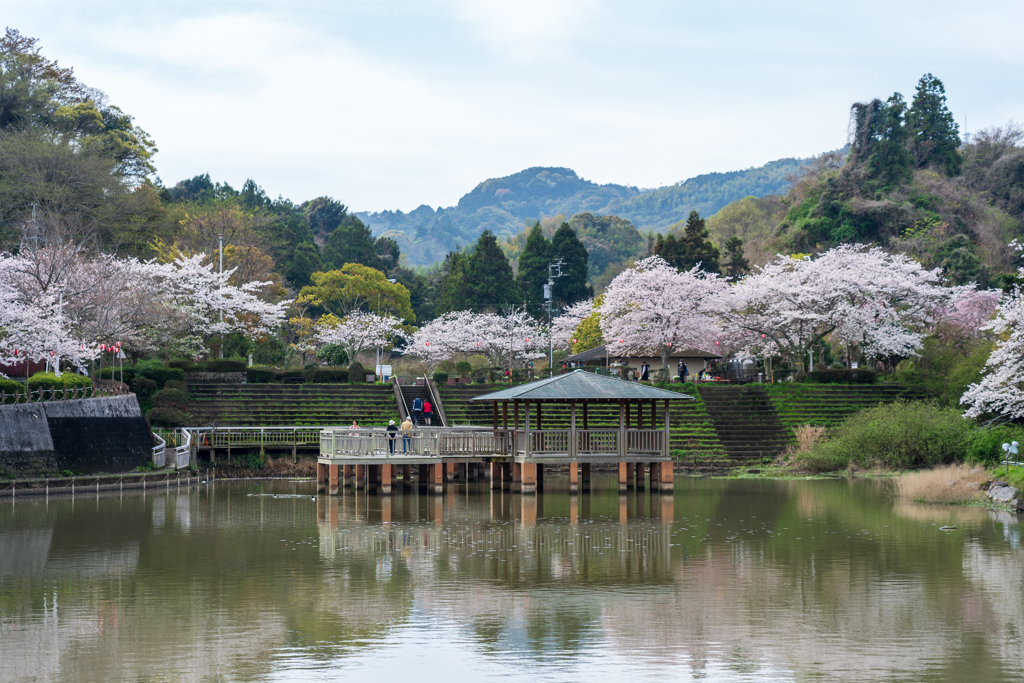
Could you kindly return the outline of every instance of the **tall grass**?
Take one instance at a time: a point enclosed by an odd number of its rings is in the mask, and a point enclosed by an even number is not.
[[[902,475],[895,480],[897,495],[902,498],[924,503],[956,503],[983,499],[985,495],[978,486],[970,486],[988,479],[987,473],[980,468],[958,464]]]
[[[881,405],[855,413],[834,430],[831,437],[795,458],[796,466],[813,471],[834,471],[850,468],[899,470],[929,467],[961,461],[966,457],[970,432],[975,428],[954,409],[937,407],[929,403],[900,401],[886,405]]]

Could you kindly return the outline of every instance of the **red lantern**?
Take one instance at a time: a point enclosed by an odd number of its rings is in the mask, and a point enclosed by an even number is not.
[[[667,342],[666,346],[667,345],[670,349],[672,346],[672,342]]]
[[[51,350],[52,351],[49,351],[50,356],[53,357],[55,356],[55,351]]]
[[[766,334],[763,333],[759,336],[763,339],[767,338],[766,337]]]
[[[105,343],[101,343],[100,347],[101,351],[105,351],[106,349],[106,345]]]
[[[720,344],[721,343],[717,340],[714,342],[715,346],[719,346]]]
[[[525,337],[524,340],[524,342],[528,343],[529,341],[529,337]]]
[[[428,340],[426,343],[425,341],[425,346],[428,346],[429,348],[430,343]]]
[[[577,339],[573,338],[571,341],[572,344],[576,344],[577,343]]]
[[[619,343],[624,343],[624,339],[622,338],[620,338],[619,341]]]
[[[480,346],[480,342],[478,341],[476,342],[475,343],[476,347],[479,347]]]
[[[14,349],[14,355],[16,358],[19,354],[19,350],[18,349]]]

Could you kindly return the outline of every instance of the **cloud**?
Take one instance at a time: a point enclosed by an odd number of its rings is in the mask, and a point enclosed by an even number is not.
[[[584,33],[602,11],[597,0],[518,0],[511,2],[504,0],[454,0],[453,9],[457,19],[473,27],[483,41],[501,56],[516,61],[526,61],[566,54],[566,43]]]

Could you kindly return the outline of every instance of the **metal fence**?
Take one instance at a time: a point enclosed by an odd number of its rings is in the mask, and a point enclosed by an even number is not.
[[[0,389],[0,405],[22,403],[37,403],[45,401],[54,401],[108,397],[124,395],[132,392],[123,388],[79,387],[48,389],[40,389],[28,391],[16,391],[8,394]]]

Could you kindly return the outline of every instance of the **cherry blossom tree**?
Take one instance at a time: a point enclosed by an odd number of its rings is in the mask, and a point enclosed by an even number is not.
[[[330,314],[321,318],[317,325],[318,329],[317,338],[320,343],[337,345],[343,347],[351,361],[356,360],[357,355],[364,350],[382,347],[389,348],[408,337],[402,327],[402,321],[390,314],[382,315],[355,310],[343,319],[339,319]]]
[[[927,270],[907,256],[886,253],[880,248],[861,245],[841,245],[814,258],[781,256],[743,279],[723,295],[718,305],[724,326],[731,331],[765,335],[779,352],[793,361],[803,360],[812,348],[828,335],[836,335],[849,346],[858,343],[869,356],[912,355],[920,348],[923,336],[938,320],[955,299],[956,291],[941,285],[941,270]]]
[[[971,385],[961,398],[961,404],[967,406],[964,417],[975,418],[991,416],[995,421],[1024,419],[1024,293],[1018,284],[1009,294],[1003,296],[998,305],[995,319],[983,325],[982,330],[990,330],[1001,336],[985,365],[985,374],[979,383]],[[1024,278],[1024,267],[1018,270],[1018,278]]]
[[[622,272],[609,285],[604,294],[604,300],[599,309],[602,333],[618,353],[636,355],[660,355],[665,369],[669,370],[669,354],[672,346],[708,349],[720,331],[716,313],[716,305],[729,288],[727,281],[716,274],[702,272],[698,265],[687,271],[680,272],[658,256],[651,256],[638,262],[635,267]]]
[[[542,357],[545,353],[548,343],[547,335],[541,325],[520,308],[511,308],[501,313],[474,313],[470,311],[459,311],[446,313],[420,328],[411,338],[409,353],[425,360],[430,367],[442,360],[448,359],[459,353],[477,353],[487,356],[496,367],[523,367],[529,360]]]
[[[593,313],[594,303],[592,299],[578,302],[568,307],[556,318],[552,321],[551,328],[552,339],[555,347],[560,349],[569,348],[578,326],[584,319]]]

